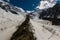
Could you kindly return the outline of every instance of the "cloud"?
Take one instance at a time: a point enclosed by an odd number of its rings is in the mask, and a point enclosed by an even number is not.
[[[54,0],[43,0],[45,1],[40,1],[40,4],[35,8],[44,9],[45,9],[53,7],[56,3],[56,1]]]

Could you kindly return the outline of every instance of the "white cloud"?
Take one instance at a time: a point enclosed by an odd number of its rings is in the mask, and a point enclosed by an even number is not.
[[[45,9],[53,7],[56,3],[56,1],[54,0],[43,0],[45,1],[41,1],[40,4],[35,8],[44,9]]]

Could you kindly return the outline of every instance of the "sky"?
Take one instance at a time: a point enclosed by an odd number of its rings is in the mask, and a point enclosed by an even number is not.
[[[34,10],[36,7],[40,3],[40,0],[10,0],[10,2],[9,3],[15,6],[17,6],[23,8],[24,10],[29,10],[30,11],[30,10]],[[6,1],[6,0],[5,0]],[[9,1],[9,0],[8,1]]]
[[[40,1],[42,0],[4,0],[7,1],[11,4],[15,6],[17,6],[25,10],[31,11],[36,9],[35,8],[39,5],[40,5]],[[57,2],[58,4],[60,0],[58,0]]]

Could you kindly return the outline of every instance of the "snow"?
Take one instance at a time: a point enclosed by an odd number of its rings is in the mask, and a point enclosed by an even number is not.
[[[27,13],[31,13],[31,11],[27,11]]]
[[[37,40],[48,40],[45,38],[47,38],[51,35],[51,33],[47,31],[47,30],[42,27],[44,25],[40,23],[35,22],[37,21],[32,21],[31,19],[31,22],[34,27],[35,31],[35,35],[37,38]],[[46,34],[50,34],[50,35],[48,35]],[[44,32],[45,30],[45,34]],[[44,31],[43,32],[43,30],[44,30]],[[42,36],[42,34],[43,34],[43,35]],[[45,37],[45,36],[46,36],[47,37]]]
[[[23,9],[21,9],[22,10],[22,12],[17,12],[19,15],[13,14],[13,13],[11,13],[10,11],[7,12],[6,11],[0,8],[0,40],[10,40],[10,39],[12,35],[17,30],[17,26],[22,24],[21,23],[23,23],[25,21],[25,18],[27,13],[25,13],[25,11]],[[30,19],[31,26],[34,26],[32,27],[34,29],[34,35],[37,38],[37,40],[60,40],[60,26],[52,25],[52,23],[50,21],[47,21],[47,20],[38,19],[38,14],[35,12],[36,17],[33,18],[33,19]],[[41,7],[40,9],[42,8],[42,9],[49,8],[49,7],[53,7],[55,5],[54,3],[50,3],[48,1],[41,1],[42,2],[41,5],[39,7]],[[47,4],[47,6],[43,6],[42,3],[44,4]],[[30,13],[30,11],[27,11],[28,13]],[[52,6],[49,6],[49,5],[52,5]],[[1,0],[0,0],[1,1]],[[52,1],[51,1],[52,2]],[[44,2],[44,3],[43,2]],[[47,3],[48,3],[48,4]],[[42,6],[41,5],[42,5]],[[48,6],[48,7],[47,7]],[[18,7],[17,8],[18,8]]]
[[[12,12],[7,12],[4,10],[0,8],[0,40],[9,40],[14,32],[18,29],[17,28],[16,26],[21,24],[25,19],[25,17],[21,14],[17,15],[10,13]]]
[[[0,8],[0,40],[10,40],[10,39],[12,35],[17,29],[16,25],[17,26],[22,24],[20,23],[23,23],[25,19],[24,15],[20,12],[20,14],[18,15],[14,14],[9,11],[7,12],[4,10]],[[53,24],[49,21],[36,18],[34,19],[30,19],[31,26],[34,26],[32,27],[34,30],[34,35],[37,39],[38,40],[60,40],[60,26],[52,25]],[[19,12],[18,11],[18,13],[19,13]]]
[[[1,1],[3,0],[0,0]]]
[[[32,20],[31,18],[30,23],[32,24],[33,28],[34,29],[35,29],[34,33],[36,34],[34,34],[37,39],[38,40],[60,40],[60,37],[59,39],[60,35],[60,30],[59,32],[60,28],[59,26],[57,26],[53,25],[49,22],[45,20],[39,20],[41,21]],[[44,22],[45,22],[45,23],[44,24]],[[49,24],[46,24],[47,23]]]
[[[16,6],[14,7],[18,9],[22,12],[24,12],[26,11],[21,8]]]

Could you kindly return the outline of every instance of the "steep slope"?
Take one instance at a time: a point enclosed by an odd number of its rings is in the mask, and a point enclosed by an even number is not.
[[[35,18],[34,19],[35,15],[32,19],[31,16],[32,15],[24,16],[28,13],[24,14],[25,12],[22,11],[16,7],[12,6],[8,4],[3,4],[5,3],[0,2],[0,40],[60,40],[60,26],[52,25],[52,24],[49,20],[47,21],[48,20],[39,19],[37,18],[39,17]],[[17,8],[17,9],[16,10],[16,8]],[[37,14],[37,16],[38,16],[38,15]]]
[[[14,10],[11,9],[10,6],[9,7],[5,7],[6,4],[3,3],[3,2],[0,2],[0,40],[9,40],[12,35],[17,30],[17,27],[15,26],[20,25],[25,20],[25,17],[21,14],[21,12],[17,12],[17,14],[14,14],[15,12]],[[10,8],[10,9],[6,9],[6,8]],[[17,14],[19,14],[18,16]],[[11,10],[11,11],[10,10]],[[12,11],[12,12],[11,12]]]
[[[45,20],[41,20],[43,21],[39,20],[41,21],[32,20],[31,18],[30,23],[32,24],[33,28],[34,30],[35,28],[34,34],[37,39],[38,40],[60,40],[60,32],[59,29],[60,31],[60,26],[57,26],[53,25],[47,21]],[[45,22],[45,23],[44,24],[44,22]],[[47,23],[47,24],[46,25],[46,23]]]

